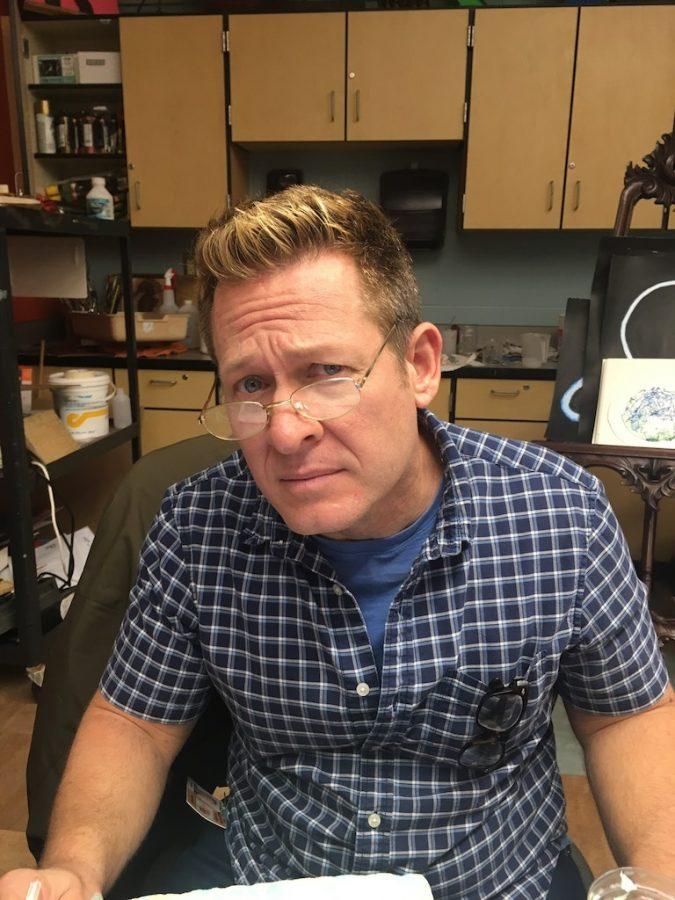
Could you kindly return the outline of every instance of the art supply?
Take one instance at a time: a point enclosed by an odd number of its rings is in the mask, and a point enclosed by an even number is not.
[[[186,336],[186,342],[189,349],[198,349],[200,345],[200,337],[198,316],[198,312],[192,300],[188,298],[184,302],[179,311],[188,317],[188,322]]]
[[[83,369],[72,369],[55,373],[49,376],[49,385],[54,394],[55,402],[59,415],[72,437],[79,442],[86,442],[105,435],[109,432],[109,418],[108,401],[114,397],[115,390],[107,373]]]
[[[50,112],[50,105],[48,100],[39,100],[38,106],[35,116],[38,152],[46,154],[55,154],[57,149],[54,123],[54,119]]]
[[[114,219],[114,201],[112,196],[105,186],[105,178],[101,177],[92,177],[92,187],[86,196],[87,215],[101,219],[110,220]]]

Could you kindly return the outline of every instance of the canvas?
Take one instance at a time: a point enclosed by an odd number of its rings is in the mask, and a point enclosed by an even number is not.
[[[663,359],[630,359],[610,358],[603,360],[600,387],[593,439],[593,443],[636,447],[646,447],[664,449],[675,449],[675,358]]]

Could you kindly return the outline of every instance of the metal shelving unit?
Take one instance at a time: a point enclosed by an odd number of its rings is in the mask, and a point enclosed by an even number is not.
[[[81,217],[46,213],[41,210],[7,206],[0,208],[0,443],[3,461],[0,480],[7,517],[6,525],[13,568],[16,621],[16,640],[8,641],[0,637],[0,663],[29,666],[41,663],[42,627],[41,592],[37,577],[32,531],[31,491],[34,482],[25,442],[18,375],[17,349],[14,331],[7,240],[7,235],[75,236],[118,241],[122,278],[126,335],[126,361],[129,377],[129,393],[132,411],[132,424],[88,444],[47,466],[52,480],[73,470],[84,461],[128,442],[134,461],[140,456],[139,423],[140,419],[135,328],[132,304],[129,240],[130,230],[127,222],[109,222]]]

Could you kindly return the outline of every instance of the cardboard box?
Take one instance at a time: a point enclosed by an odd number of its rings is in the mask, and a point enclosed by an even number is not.
[[[88,51],[75,53],[75,66],[78,83],[83,84],[110,83],[121,83],[121,73],[120,52],[113,52]]]
[[[77,79],[75,54],[58,53],[56,54],[37,54],[32,56],[33,80],[36,84],[75,84]]]

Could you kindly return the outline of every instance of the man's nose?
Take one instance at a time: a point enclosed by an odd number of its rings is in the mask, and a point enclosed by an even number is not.
[[[323,433],[322,423],[305,417],[297,412],[289,403],[284,403],[269,410],[268,440],[277,452],[287,455],[295,453],[305,441],[320,438]]]

